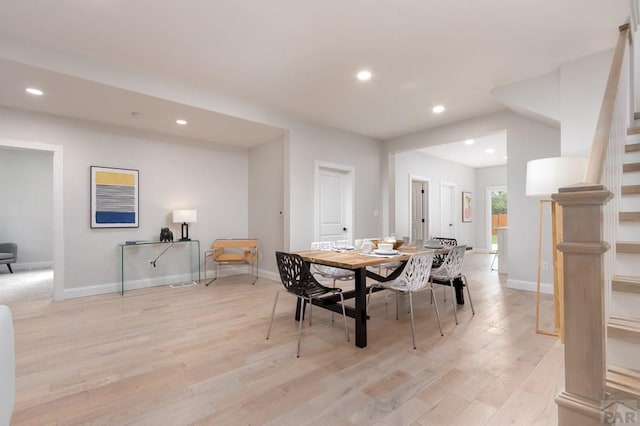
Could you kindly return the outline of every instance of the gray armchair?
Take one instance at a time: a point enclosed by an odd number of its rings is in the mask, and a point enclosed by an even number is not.
[[[10,272],[13,273],[11,266],[11,263],[15,263],[17,260],[17,244],[13,243],[0,243],[0,264],[6,264]]]

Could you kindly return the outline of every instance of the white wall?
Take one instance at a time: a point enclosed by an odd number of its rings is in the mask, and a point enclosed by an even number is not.
[[[602,102],[610,67],[613,59],[614,50],[610,49],[599,53],[578,59],[561,65],[560,70],[561,126],[562,156],[588,156],[593,140],[597,121]]]
[[[249,219],[249,195],[261,190],[262,181],[251,176],[256,185],[249,188],[249,154],[247,150],[218,145],[203,149],[201,141],[189,146],[189,141],[167,136],[4,108],[0,108],[0,138],[39,142],[64,147],[64,197],[65,297],[116,291],[120,282],[120,252],[117,244],[129,240],[156,240],[161,226],[170,226],[178,236],[180,227],[170,222],[170,212],[177,208],[192,208],[198,210],[198,222],[190,226],[190,236],[202,242],[201,252],[216,238],[240,238],[249,236],[249,227],[259,235],[267,229],[256,216]],[[373,213],[381,210],[381,142],[370,138],[300,122],[293,123],[288,138],[281,144],[255,148],[252,165],[267,170],[270,187],[284,181],[281,201],[276,198],[256,200],[258,204],[250,206],[256,215],[263,206],[284,206],[283,228],[284,242],[277,238],[278,231],[271,229],[263,236],[266,263],[262,267],[274,272],[276,267],[268,262],[268,252],[280,248],[296,250],[308,247],[313,238],[314,164],[315,160],[352,165],[355,169],[356,203],[355,237],[381,234],[382,217]],[[89,225],[89,169],[91,165],[138,169],[140,173],[140,229],[91,229]],[[179,275],[190,267],[184,263],[186,249],[172,249],[161,258],[156,269],[149,267],[149,263],[157,254],[155,248],[136,248],[137,253],[129,252],[130,263],[126,263],[126,280],[131,282],[128,288],[156,283],[164,275]],[[281,156],[277,164],[269,164],[260,155],[268,155],[270,162]],[[278,176],[278,167],[284,176]]]
[[[207,148],[183,144],[190,142],[176,138],[8,109],[0,107],[0,138],[39,142],[64,146],[64,201],[65,293],[69,296],[115,291],[120,283],[120,253],[118,244],[127,240],[157,240],[161,226],[170,226],[179,237],[179,226],[170,222],[170,211],[180,208],[190,208],[198,210],[198,222],[190,226],[190,237],[201,240],[203,251],[216,238],[231,236],[245,237],[248,232],[248,154],[246,150],[217,146]],[[94,165],[139,169],[140,173],[140,227],[119,229],[90,229],[89,180],[89,166]],[[157,256],[157,250],[150,247],[147,252],[140,254],[139,270],[128,269],[127,279],[136,280],[152,279],[164,274],[181,274],[185,271],[179,259],[183,254],[179,249],[171,250],[160,260],[163,270],[149,268],[148,260]]]
[[[507,177],[509,212],[510,218],[508,242],[509,252],[509,285],[518,288],[535,288],[537,270],[537,241],[532,231],[538,228],[538,200],[525,197],[526,162],[532,159],[556,156],[560,153],[560,130],[547,126],[510,111],[504,111],[390,140],[385,142],[384,148],[388,156],[396,153],[449,142],[463,140],[470,135],[481,135],[506,130],[508,162],[507,167]],[[395,187],[391,187],[389,199],[395,198]],[[543,281],[549,283],[552,278],[543,276]],[[545,255],[545,260],[551,261],[550,252]],[[396,222],[391,222],[389,226],[394,226]],[[386,217],[392,216],[386,211]]]
[[[374,139],[320,126],[296,124],[290,128],[289,153],[289,169],[290,167],[288,213],[290,221],[290,249],[295,251],[308,248],[314,237],[314,173],[315,161],[327,162],[351,166],[355,169],[355,225],[354,239],[382,234],[382,215],[375,216],[374,212],[382,210],[381,193],[382,184],[381,165],[381,142]]]
[[[382,198],[380,192],[383,184],[381,176],[381,141],[371,138],[306,122],[296,117],[277,110],[204,90],[191,84],[168,78],[118,68],[100,59],[83,57],[55,50],[26,40],[0,35],[0,54],[3,58],[81,78],[85,78],[115,87],[164,99],[281,128],[288,131],[288,138],[285,142],[284,180],[285,184],[284,203],[285,207],[284,220],[284,250],[298,250],[308,247],[313,238],[313,165],[316,160],[355,166],[356,213],[355,237],[380,234],[382,230],[382,215],[374,216],[373,211],[382,209]]]
[[[259,238],[259,267],[264,276],[273,279],[279,279],[275,258],[275,251],[283,250],[284,242],[283,236],[284,226],[284,210],[284,141],[281,139],[260,145],[249,150],[249,185],[248,192],[249,214],[248,232],[250,238]]]
[[[531,118],[539,120],[551,126],[558,126],[561,120],[560,79],[560,70],[555,71],[514,83],[498,87],[492,90],[492,94],[503,104],[516,112]]]
[[[475,196],[475,205],[476,209],[474,214],[477,224],[475,228],[476,234],[476,240],[475,247],[479,249],[488,249],[491,247],[487,247],[488,233],[487,225],[488,221],[487,214],[488,210],[486,193],[487,187],[496,186],[507,186],[507,166],[495,166],[476,169]]]
[[[507,141],[508,160],[507,169],[507,176],[509,216],[508,248],[509,274],[507,285],[513,288],[527,289],[533,291],[537,277],[537,257],[538,247],[537,234],[539,219],[539,199],[532,198],[525,195],[526,174],[526,162],[535,159],[560,156],[560,131],[534,122],[530,122],[519,126],[512,126],[508,128]],[[541,279],[545,291],[550,292],[552,288],[553,278],[550,270],[543,272]],[[551,244],[547,244],[543,252],[542,261],[552,262]],[[544,233],[550,235],[550,227]]]
[[[4,149],[0,148],[0,194],[2,206],[0,210],[0,242],[14,242],[18,244],[18,263],[13,265],[14,269],[38,267],[50,267],[53,261],[53,186],[52,182],[53,168],[53,156],[52,152],[32,151],[13,149]]]
[[[446,182],[456,184],[455,204],[453,208],[456,219],[456,237],[459,243],[475,246],[475,227],[477,223],[477,194],[474,193],[473,217],[472,222],[461,223],[461,195],[462,191],[474,192],[475,176],[475,169],[470,167],[433,157],[420,152],[412,151],[395,154],[395,235],[399,237],[411,235],[410,230],[410,175],[427,178],[430,182],[430,236],[444,235],[441,224],[441,183]]]
[[[545,124],[561,123],[561,156],[588,156],[594,136],[595,129],[614,52],[614,48],[601,52],[561,64],[558,70],[497,88],[492,91],[496,98],[513,111],[524,114]]]

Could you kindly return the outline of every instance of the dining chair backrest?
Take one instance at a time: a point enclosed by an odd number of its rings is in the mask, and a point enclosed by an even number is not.
[[[333,242],[329,241],[319,241],[315,242],[311,242],[311,249],[314,250],[331,250]]]
[[[457,241],[455,238],[439,237],[435,237],[434,239],[438,241],[442,244],[448,246],[455,246],[457,245]]]
[[[277,264],[282,284],[287,291],[299,295],[304,294],[305,283],[308,283],[310,279],[314,281],[313,277],[309,271],[306,264],[299,255],[295,254],[277,251],[276,256]]]
[[[428,285],[429,279],[433,258],[433,251],[427,251],[425,252],[413,254],[407,262],[404,269],[401,274],[396,280],[397,282],[403,281],[408,290],[412,292],[421,290]]]
[[[447,276],[451,278],[455,278],[462,275],[463,262],[466,249],[466,245],[462,245],[460,246],[456,246],[451,249],[447,255],[440,269],[443,269]]]

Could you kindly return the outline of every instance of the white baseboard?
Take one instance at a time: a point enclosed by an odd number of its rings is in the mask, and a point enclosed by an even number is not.
[[[507,279],[507,287],[513,289],[523,290],[535,292],[537,289],[537,283],[535,282],[519,280],[511,279]],[[541,293],[549,294],[553,294],[553,290],[554,288],[553,284],[545,283],[541,283],[540,288]]]
[[[33,270],[40,269],[49,269],[53,267],[53,261],[48,261],[46,262],[35,262],[13,263],[11,265],[12,269],[15,271]]]
[[[125,281],[125,292],[133,290],[157,286],[163,286],[171,284],[181,283],[193,281],[192,274],[180,274],[176,275],[129,281]],[[92,296],[96,295],[116,292],[120,292],[121,288],[121,282],[111,283],[89,286],[73,288],[64,288],[64,299],[82,297]]]
[[[482,247],[480,248],[474,248],[472,251],[476,253],[489,254],[494,254],[495,252],[496,251],[486,248]]]
[[[259,270],[259,277],[262,278],[268,279],[273,281],[280,282],[281,279],[279,273],[275,273],[270,271],[263,270]]]
[[[151,279],[144,279],[125,282],[125,292],[132,290],[158,286],[163,286],[178,283],[182,283],[192,281],[192,274],[181,274],[171,276],[159,277]],[[92,296],[109,293],[120,292],[121,286],[121,282],[89,286],[64,289],[64,299]],[[250,273],[248,267],[227,267],[219,269],[218,277],[224,277],[234,275]],[[263,278],[279,282],[280,278],[278,274],[264,270],[259,270],[259,278]],[[207,279],[213,279],[213,274],[210,270]],[[204,281],[205,277],[203,272],[200,278]]]
[[[225,266],[219,268],[218,273],[218,277],[223,277],[242,274],[247,274],[252,272],[247,266]],[[259,278],[263,278],[275,281],[280,282],[280,277],[278,273],[265,270],[259,268],[258,273]],[[211,280],[214,276],[214,272],[211,268],[207,272],[207,280]],[[203,281],[205,278],[204,273],[203,271],[202,277]]]
[[[93,296],[103,294],[111,293],[120,291],[120,283],[113,283],[109,284],[105,284],[72,288],[65,288],[63,291],[63,300],[74,298]]]

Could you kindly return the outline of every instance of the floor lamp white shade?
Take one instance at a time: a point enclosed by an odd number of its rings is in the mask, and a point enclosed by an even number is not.
[[[559,188],[582,182],[583,182],[588,158],[584,157],[552,157],[534,160],[527,162],[526,183],[526,196],[536,197],[550,198],[550,195],[557,192]]]

